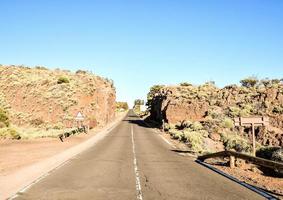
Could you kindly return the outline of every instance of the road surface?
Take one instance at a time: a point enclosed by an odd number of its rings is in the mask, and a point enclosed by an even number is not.
[[[172,150],[172,147],[168,144],[157,134],[146,127],[131,111],[126,118],[102,140],[92,147],[77,156],[61,167],[53,171],[47,176],[18,195],[17,199],[76,199],[111,200],[172,200],[205,199],[209,200],[216,199],[233,199],[237,200],[242,199],[262,199],[264,198],[246,188],[202,166],[198,164],[189,158],[181,156]]]

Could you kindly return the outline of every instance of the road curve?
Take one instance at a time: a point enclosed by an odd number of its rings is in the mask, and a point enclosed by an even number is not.
[[[32,186],[24,191],[20,192],[15,199],[53,199],[71,199],[120,200],[159,200],[217,199],[251,199],[255,200],[264,198],[244,187],[198,164],[189,158],[181,156],[171,150],[173,149],[155,133],[144,125],[131,111],[126,118],[102,140],[89,149],[80,154],[61,167],[55,170]]]

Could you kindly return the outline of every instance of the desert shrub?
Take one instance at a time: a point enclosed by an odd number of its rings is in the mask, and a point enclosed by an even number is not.
[[[234,133],[222,133],[221,136],[221,138],[223,142],[225,149],[226,150],[234,150],[238,152],[246,153],[250,153],[252,148],[248,141],[244,138]]]
[[[274,106],[273,110],[271,111],[274,113],[279,114],[283,114],[283,108],[280,104],[279,106]]]
[[[241,109],[238,107],[230,106],[228,111],[228,115],[231,117],[239,117],[240,115]]]
[[[173,139],[176,139],[181,141],[182,139],[183,141],[183,132],[181,131],[179,131],[175,129],[171,129],[170,131],[169,129],[169,133]]]
[[[69,83],[70,82],[68,78],[66,77],[62,77],[64,76],[60,77],[59,77],[57,81],[58,84]]]
[[[64,126],[62,122],[60,122],[56,123],[53,127],[53,129],[55,129],[60,130],[64,128]]]
[[[269,159],[271,159],[274,152],[280,149],[280,147],[274,147],[270,146],[268,147],[262,147],[256,151],[256,156],[259,157],[267,159],[271,160]]]
[[[118,110],[125,109],[123,110],[128,110],[129,108],[128,103],[126,102],[116,102],[116,109]]]
[[[247,78],[246,78],[240,81],[240,82],[242,85],[242,86],[250,88],[251,87],[257,86],[255,85],[258,83],[258,79],[255,77],[249,77]]]
[[[36,69],[43,70],[48,70],[46,67],[42,66],[35,66]]]
[[[4,126],[8,127],[9,125],[9,119],[7,113],[4,109],[0,108],[0,124],[1,122],[2,126]]]
[[[283,148],[281,148],[276,150],[272,153],[271,160],[279,162],[283,162]]]
[[[9,139],[21,139],[21,137],[19,133],[14,129],[10,128],[6,127],[8,128],[4,128],[0,129],[0,138]]]
[[[222,127],[225,128],[229,128],[230,129],[234,127],[234,121],[230,118],[226,118],[228,117],[224,118],[223,122],[221,124]]]
[[[193,85],[187,82],[183,82],[179,84],[181,85],[179,86],[191,86]]]
[[[79,74],[87,74],[87,71],[82,70],[78,70],[74,73]]]
[[[192,122],[188,120],[184,120],[183,122],[182,120],[182,127],[185,128],[189,128],[192,124]]]
[[[203,150],[203,142],[204,136],[203,138],[203,133],[198,131],[192,131],[186,130],[184,132],[182,140],[187,143],[191,150],[195,152],[202,152]]]
[[[203,129],[203,127],[201,123],[199,122],[193,122],[190,126],[191,129],[195,131],[198,131]]]

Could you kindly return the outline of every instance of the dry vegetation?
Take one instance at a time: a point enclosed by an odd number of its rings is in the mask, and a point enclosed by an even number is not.
[[[0,86],[0,138],[10,138],[14,139],[42,137],[56,137],[61,131],[59,130],[70,128],[74,125],[74,116],[78,111],[82,111],[87,117],[87,122],[93,126],[103,125],[109,121],[114,117],[115,107],[115,89],[113,85],[113,81],[99,77],[90,72],[79,70],[75,73],[65,70],[48,70],[47,68],[39,66],[33,68],[22,66],[0,66],[0,75],[1,79]]]
[[[272,147],[282,148],[283,144],[283,85],[282,80],[271,80],[267,79],[263,80],[257,80],[254,76],[241,81],[241,86],[231,85],[221,89],[217,87],[212,81],[199,86],[195,86],[188,83],[182,83],[178,86],[167,86],[157,85],[152,87],[148,95],[148,103],[150,114],[149,119],[161,123],[163,119],[166,122],[165,129],[173,138],[186,143],[191,150],[199,154],[224,150],[234,150],[240,152],[247,153],[251,153],[251,133],[249,129],[234,127],[233,117],[262,116],[268,116],[270,119],[270,126],[266,128],[260,128],[256,129],[257,145],[258,152],[267,152],[258,154],[263,157],[275,160],[279,160],[283,158],[282,150],[275,151]],[[265,155],[269,153],[270,157]]]

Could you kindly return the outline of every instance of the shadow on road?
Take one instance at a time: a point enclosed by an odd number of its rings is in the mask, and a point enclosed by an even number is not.
[[[159,125],[149,122],[146,121],[146,122],[142,120],[138,119],[130,119],[126,120],[126,119],[122,121],[126,121],[130,123],[135,124],[142,127],[147,128],[160,128],[160,125]]]

